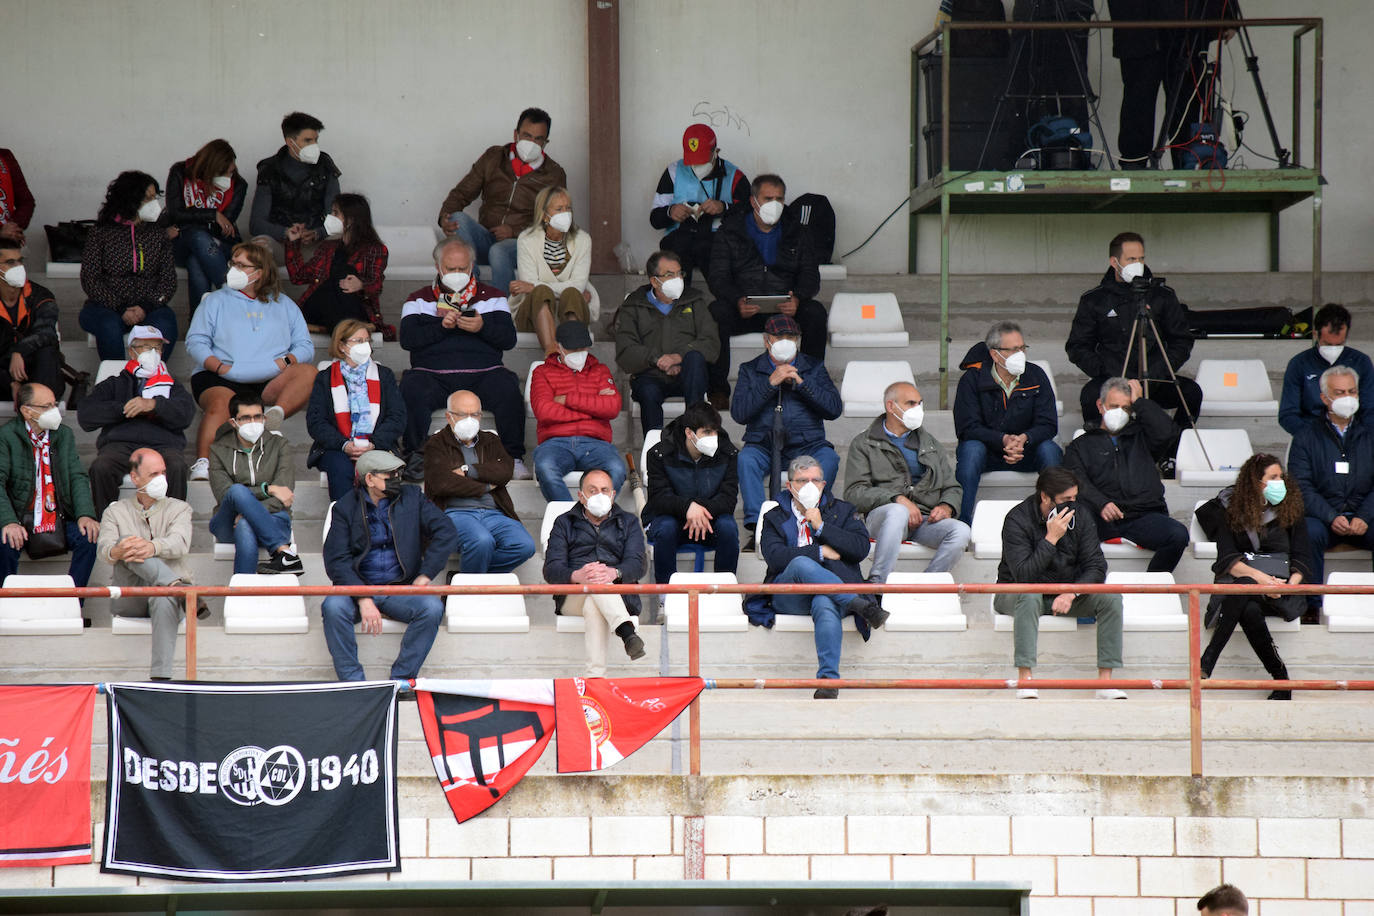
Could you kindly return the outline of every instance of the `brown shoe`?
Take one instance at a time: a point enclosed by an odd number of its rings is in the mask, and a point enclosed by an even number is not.
[[[718,411],[728,411],[730,406],[730,393],[728,389],[718,389],[709,392],[707,396],[707,400],[710,405]]]

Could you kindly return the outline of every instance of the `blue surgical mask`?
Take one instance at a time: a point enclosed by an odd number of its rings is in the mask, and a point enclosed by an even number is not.
[[[1263,493],[1265,499],[1268,504],[1276,506],[1282,502],[1286,496],[1286,485],[1283,479],[1276,479],[1265,482]]]

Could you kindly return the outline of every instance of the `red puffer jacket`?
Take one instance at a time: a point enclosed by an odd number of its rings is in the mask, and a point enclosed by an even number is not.
[[[558,353],[548,356],[543,364],[536,369],[531,380],[531,404],[537,423],[537,442],[541,443],[554,437],[583,436],[612,442],[611,420],[619,414],[622,406],[621,396],[615,386],[610,369],[590,354],[582,372],[574,372],[562,363]],[[566,404],[555,403],[554,397],[566,394]]]

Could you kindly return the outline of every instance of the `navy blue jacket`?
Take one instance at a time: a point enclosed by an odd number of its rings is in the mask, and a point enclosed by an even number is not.
[[[441,576],[451,555],[458,547],[457,532],[448,517],[428,500],[418,486],[406,485],[388,508],[394,545],[402,570],[401,584],[408,584],[421,574],[435,581]],[[370,549],[369,531],[364,510],[367,495],[363,486],[356,487],[337,501],[332,508],[330,529],[323,545],[323,558],[327,575],[333,585],[366,585],[358,570],[361,559]]]
[[[1312,421],[1293,439],[1289,453],[1289,470],[1300,486],[1307,516],[1318,519],[1328,527],[1337,516],[1355,516],[1374,526],[1374,436],[1364,421],[1362,414],[1356,414],[1342,439],[1325,417]],[[1335,467],[1337,461],[1349,463],[1349,473],[1336,474]]]
[[[641,518],[646,528],[656,517],[669,516],[685,522],[688,507],[693,501],[704,507],[715,518],[733,516],[738,499],[737,450],[724,430],[718,431],[719,439],[716,455],[693,461],[687,451],[682,421],[679,417],[664,428],[660,442],[649,450],[646,469],[648,488],[648,496]]]
[[[403,305],[399,334],[400,347],[410,352],[410,367],[443,370],[484,370],[502,365],[503,352],[514,347],[517,340],[516,330],[506,297],[502,291],[479,282],[469,305],[483,318],[483,327],[475,333],[456,328],[445,328],[436,301],[438,294],[435,287],[421,289],[411,294]]]
[[[1294,437],[1305,431],[1310,421],[1325,416],[1326,407],[1321,400],[1320,375],[1331,366],[1313,346],[1294,356],[1289,362],[1285,371],[1277,421],[1284,430]],[[1374,405],[1374,363],[1367,354],[1347,345],[1334,364],[1351,368],[1358,374],[1361,404]]]
[[[782,449],[783,458],[789,459],[831,444],[826,440],[823,421],[839,418],[843,406],[839,393],[821,361],[800,353],[792,361],[802,379],[802,385],[782,385],[783,428],[787,434]],[[740,366],[730,410],[732,418],[746,428],[743,440],[745,445],[756,445],[771,450],[775,408],[778,404],[779,388],[769,384],[769,379],[776,366],[768,354],[764,353]]]
[[[986,345],[980,342],[971,348],[959,367],[965,370],[958,383],[953,410],[956,432],[959,441],[975,440],[983,442],[995,453],[1001,454],[1004,435],[1027,434],[1027,453],[1040,443],[1054,438],[1058,431],[1058,418],[1053,389],[1045,372],[1037,365],[1028,362],[1011,397],[1007,396],[994,376],[993,360]]]
[[[864,582],[859,563],[868,556],[871,546],[868,532],[852,503],[835,498],[828,487],[823,491],[819,506],[822,522],[821,530],[813,536],[813,543],[805,548],[796,546],[798,535],[796,518],[792,510],[790,494],[782,493],[782,501],[763,516],[758,549],[766,564],[765,583],[772,582],[796,557],[805,557],[816,561],[845,582]],[[770,609],[766,614],[750,614],[752,622],[766,626],[772,626],[773,616]],[[823,543],[832,547],[840,555],[837,560],[822,559],[820,547]],[[856,627],[866,641],[869,636],[869,627],[863,619],[855,615]]]
[[[306,421],[308,431],[313,441],[307,459],[307,467],[318,467],[323,452],[327,450],[341,451],[347,439],[339,429],[335,414],[330,378],[332,366],[328,366],[316,375],[307,408]],[[380,411],[375,429],[368,438],[376,448],[388,451],[395,450],[404,431],[406,419],[406,407],[401,397],[395,376],[391,369],[379,363]]]
[[[598,526],[589,520],[580,502],[554,521],[545,550],[543,573],[545,581],[551,584],[571,584],[571,574],[588,563],[599,562],[619,570],[621,575],[617,583],[638,583],[645,572],[645,541],[638,519],[615,504],[610,513]],[[627,611],[637,617],[640,612],[640,601],[638,595],[623,595]],[[563,596],[555,596],[556,613],[561,613]]]

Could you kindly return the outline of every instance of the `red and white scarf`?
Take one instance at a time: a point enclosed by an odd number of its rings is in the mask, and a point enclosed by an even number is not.
[[[338,428],[345,437],[360,438],[370,438],[370,434],[355,436],[353,432],[352,412],[350,408],[347,387],[343,377],[341,360],[335,360],[330,367],[330,387],[332,404]],[[366,366],[366,379],[369,410],[372,420],[372,429],[375,431],[380,414],[380,381],[376,360],[369,360]]]
[[[160,362],[155,370],[150,372],[141,368],[137,360],[131,360],[125,363],[124,370],[144,380],[141,396],[145,398],[168,397],[174,381],[166,367],[165,363]]]
[[[45,430],[37,430],[26,424],[27,431],[35,454],[35,478],[34,497],[29,508],[32,514],[32,530],[36,532],[50,532],[55,530],[57,521],[55,484],[52,473],[49,432]]]
[[[205,209],[212,208],[223,210],[233,198],[233,186],[232,181],[229,189],[222,191],[210,183],[186,177],[183,182],[183,201],[188,208]],[[191,160],[187,159],[184,164],[188,173],[191,166]]]
[[[13,214],[13,198],[14,194],[13,183],[13,177],[5,162],[3,157],[0,157],[0,225],[9,222]]]
[[[462,309],[467,306],[475,294],[477,287],[477,275],[475,271],[470,277],[468,284],[464,289],[455,294],[451,293],[441,284],[436,284],[433,288],[437,305],[458,309]]]

